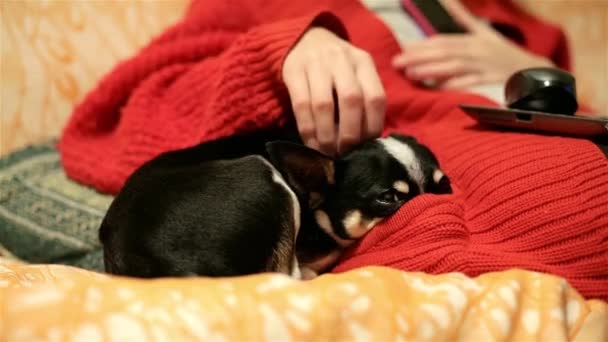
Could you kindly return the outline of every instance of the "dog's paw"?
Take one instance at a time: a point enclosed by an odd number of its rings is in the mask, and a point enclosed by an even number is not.
[[[310,268],[306,267],[302,267],[301,270],[301,279],[304,280],[311,280],[317,277],[318,276],[317,272],[316,272]]]

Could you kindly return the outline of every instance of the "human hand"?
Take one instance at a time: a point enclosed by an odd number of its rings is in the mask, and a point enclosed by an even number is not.
[[[393,58],[393,66],[403,70],[408,78],[416,81],[433,80],[440,89],[462,89],[481,84],[504,82],[515,72],[530,67],[553,66],[550,60],[533,54],[521,48],[472,15],[458,0],[442,0],[443,5],[451,14],[468,32],[467,34],[438,34],[424,41],[410,45],[405,52]]]
[[[385,99],[384,89],[375,67],[374,61],[368,53],[352,45],[324,28],[311,28],[303,36],[287,56],[283,65],[282,76],[288,90],[299,132],[306,145],[330,155],[346,151],[353,145],[378,136],[382,133],[384,123]],[[335,111],[334,91],[336,95],[339,118],[338,128],[335,122]]]

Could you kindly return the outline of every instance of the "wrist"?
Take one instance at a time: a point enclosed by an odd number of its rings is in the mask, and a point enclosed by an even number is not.
[[[555,65],[550,59],[545,57],[539,56],[538,59],[538,65],[544,67],[555,67]]]

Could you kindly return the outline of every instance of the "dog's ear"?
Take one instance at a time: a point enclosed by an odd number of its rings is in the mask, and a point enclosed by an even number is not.
[[[428,193],[437,194],[450,194],[453,192],[450,180],[439,168],[434,170],[431,178],[426,190]]]
[[[333,185],[335,181],[334,176],[335,171],[333,159],[315,150],[299,144],[283,141],[274,141],[266,144],[266,149],[269,155],[270,161],[281,173],[291,187],[299,194],[304,194],[313,192],[320,193],[329,186]]]

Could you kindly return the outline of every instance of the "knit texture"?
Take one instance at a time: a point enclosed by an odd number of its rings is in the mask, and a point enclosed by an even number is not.
[[[513,268],[523,268],[552,273],[567,278],[584,296],[608,299],[608,162],[598,148],[585,140],[492,130],[477,125],[458,108],[459,103],[493,105],[488,99],[456,92],[435,92],[417,88],[391,67],[391,58],[401,50],[388,28],[357,1],[337,0],[302,2],[205,0],[192,5],[183,20],[153,41],[135,56],[117,66],[76,108],[59,144],[63,165],[69,177],[102,191],[116,193],[134,169],[159,153],[236,133],[271,127],[281,127],[292,120],[288,96],[281,80],[282,61],[301,35],[312,25],[324,26],[372,54],[388,96],[386,132],[396,131],[416,136],[435,152],[446,174],[451,178],[455,192],[451,195],[422,195],[408,203],[397,213],[380,224],[346,254],[334,271],[339,272],[365,265],[386,265],[409,271],[436,273],[458,271],[473,276],[487,272]],[[560,32],[527,17],[502,13],[501,18],[521,27],[520,32],[525,38],[544,26],[544,42],[551,46],[559,40]],[[555,53],[545,46],[534,48],[550,56]]]

